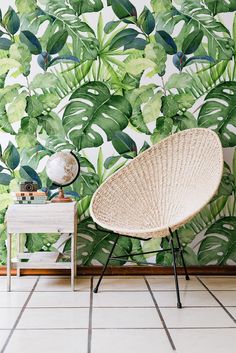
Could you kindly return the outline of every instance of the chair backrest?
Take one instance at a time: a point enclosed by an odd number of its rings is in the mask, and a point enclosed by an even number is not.
[[[199,128],[194,128],[174,134],[148,149],[119,170],[104,182],[94,194],[90,207],[91,215],[94,221],[105,228],[124,234],[155,232],[162,236],[168,231],[168,227],[177,228],[188,221],[208,203],[216,192],[222,176],[223,168],[223,153],[221,144],[217,135],[209,129]]]

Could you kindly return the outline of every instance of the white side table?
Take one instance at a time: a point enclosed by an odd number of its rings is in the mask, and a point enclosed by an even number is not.
[[[15,234],[26,233],[71,233],[71,262],[58,262],[56,261],[60,253],[47,253],[41,252],[37,254],[41,256],[38,262],[36,254],[26,253],[18,253],[17,269],[18,275],[21,268],[26,268],[35,269],[44,268],[53,269],[57,268],[62,269],[71,269],[71,282],[72,290],[74,290],[77,264],[76,261],[76,250],[77,246],[76,242],[77,236],[77,209],[76,202],[71,202],[69,203],[57,203],[35,204],[19,204],[12,205],[8,208],[6,217],[7,223],[7,290],[11,291],[11,247],[12,235]],[[19,260],[27,258],[28,262],[22,262]],[[45,253],[45,261],[42,259]]]

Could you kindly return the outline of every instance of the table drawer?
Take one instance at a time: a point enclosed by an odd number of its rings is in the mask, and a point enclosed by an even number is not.
[[[70,233],[74,232],[74,219],[76,212],[75,203],[71,203],[69,204],[56,204],[34,205],[13,205],[8,209],[7,214],[7,228],[9,233]]]

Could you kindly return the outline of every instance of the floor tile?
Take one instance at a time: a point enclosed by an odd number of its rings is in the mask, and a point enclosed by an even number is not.
[[[134,277],[136,276],[128,277],[123,276],[121,277],[104,277],[99,288],[100,291],[108,290],[109,291],[117,291],[115,290],[121,291],[126,290],[137,291],[135,290],[147,291],[147,287],[145,281],[143,277]],[[95,279],[94,277],[94,287],[98,281],[98,277],[97,276]]]
[[[212,292],[221,302],[224,306],[236,306],[236,291],[212,291]]]
[[[27,277],[29,276],[21,277],[17,277],[13,276],[11,280],[11,291],[12,291],[22,292],[31,291],[38,277]],[[4,293],[7,289],[7,280],[5,275],[4,277],[0,277],[0,291],[4,291]]]
[[[36,287],[35,291],[71,291],[71,285],[70,278],[53,278],[41,277]],[[76,279],[76,290],[81,291],[89,291],[90,287],[90,279],[87,279],[80,278]]]
[[[72,308],[74,309],[54,308],[52,309],[48,308],[44,309],[44,308],[35,309],[27,308],[24,312],[20,321],[17,328],[34,329],[61,328],[84,328],[88,327],[89,310],[85,308]]]
[[[153,301],[149,292],[124,292],[120,291],[122,292],[101,292],[94,294],[93,299],[93,306],[96,307],[120,307],[124,306],[124,307],[128,306],[129,307],[144,307],[149,306],[147,307],[154,306],[154,305]]]
[[[193,330],[183,329],[178,330],[170,330],[171,337],[172,337],[177,349],[177,352],[184,353],[198,353],[202,352],[207,353],[230,353],[235,351],[235,345],[236,329],[203,329],[205,330],[197,329]]]
[[[174,277],[172,276],[148,276],[147,279],[153,291],[154,290],[175,290],[175,284]],[[194,277],[190,277],[190,281],[189,279],[187,282],[183,276],[179,276],[179,285],[181,290],[205,290],[204,286]]]
[[[93,330],[92,339],[92,352],[95,353],[135,353],[153,352],[160,353],[173,353],[168,340],[165,331],[161,329],[134,330],[133,329],[125,330],[119,329],[121,330]]]
[[[2,349],[10,332],[10,330],[0,330],[0,350]]]
[[[236,277],[199,277],[206,286],[211,290],[236,290]]]
[[[162,325],[157,312],[155,308],[93,308],[93,327],[96,328],[158,328],[162,327]]]
[[[0,307],[22,307],[25,303],[29,295],[29,292],[0,292]]]
[[[13,326],[21,310],[20,308],[0,308],[0,329],[11,329]]]
[[[206,327],[234,327],[234,324],[232,320],[225,312],[222,308],[185,308],[181,309],[173,308],[160,308],[161,312],[168,328],[190,328],[195,327],[199,328]]]
[[[59,307],[57,308],[64,307],[89,307],[90,303],[90,293],[88,292],[58,292],[54,291],[56,292],[34,292],[27,306],[28,307]]]
[[[43,330],[41,331],[37,330],[19,330],[14,332],[5,353],[17,353],[21,352],[28,353],[66,353],[64,352],[73,353],[86,353],[87,345],[87,330],[53,330],[49,331]]]
[[[190,306],[219,306],[219,305],[215,299],[206,291],[181,291],[180,294],[181,300],[183,307]],[[167,306],[176,307],[176,303],[177,301],[176,296],[176,292],[174,291],[170,291],[166,292],[162,291],[156,292],[154,291],[153,293],[156,299],[159,306]]]

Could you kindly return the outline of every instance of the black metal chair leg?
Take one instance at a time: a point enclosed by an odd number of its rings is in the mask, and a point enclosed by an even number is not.
[[[93,292],[96,293],[98,292],[99,287],[102,280],[107,267],[116,245],[119,237],[119,235],[118,235],[115,240],[110,252],[110,253],[104,266],[102,272],[98,281],[96,287],[95,287]]]
[[[179,286],[178,281],[178,277],[176,265],[176,252],[174,246],[173,238],[173,234],[171,230],[172,229],[168,229],[170,230],[170,242],[171,248],[173,259],[173,266],[175,281],[176,290],[177,300],[177,308],[182,308],[182,305],[180,299]]]
[[[190,280],[190,278],[188,274],[187,269],[185,262],[183,253],[183,249],[180,243],[180,242],[177,230],[175,232],[177,240],[178,246],[180,250],[180,254],[181,258],[185,273],[185,278],[186,280]]]

